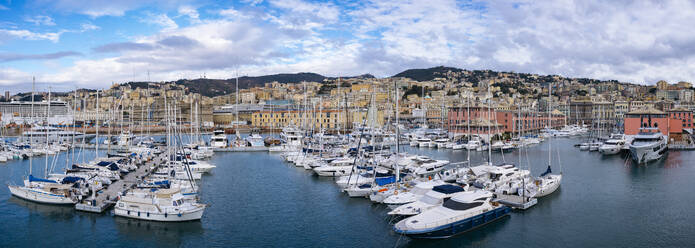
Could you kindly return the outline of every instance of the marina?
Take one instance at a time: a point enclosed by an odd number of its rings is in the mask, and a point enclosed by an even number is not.
[[[280,243],[290,246],[324,246],[349,247],[354,245],[353,237],[376,236],[380,238],[362,240],[364,245],[385,247],[454,245],[458,248],[484,244],[491,246],[511,246],[520,242],[537,246],[573,246],[568,244],[576,241],[578,245],[650,247],[666,243],[678,246],[686,246],[690,243],[689,234],[694,231],[688,223],[695,220],[677,213],[689,208],[689,203],[695,199],[682,191],[695,173],[695,169],[685,162],[695,157],[694,153],[673,151],[664,159],[645,166],[638,166],[631,163],[625,154],[607,157],[597,153],[576,152],[576,138],[557,138],[557,148],[563,157],[563,186],[555,193],[539,200],[537,205],[523,212],[512,211],[508,218],[448,239],[434,242],[405,238],[391,231],[392,220],[387,214],[388,208],[365,199],[347,197],[330,178],[317,177],[303,169],[284,162],[280,155],[269,153],[217,153],[209,162],[218,165],[212,174],[203,177],[200,198],[211,205],[200,222],[170,223],[151,222],[112,217],[110,213],[92,214],[60,206],[38,204],[11,197],[6,187],[2,189],[0,207],[4,220],[14,223],[21,223],[29,217],[31,222],[14,227],[4,225],[0,231],[6,232],[18,228],[25,230],[7,239],[2,239],[2,246],[32,242],[48,244],[59,241],[54,237],[42,235],[35,227],[39,225],[49,228],[62,228],[67,230],[61,238],[69,238],[76,244],[88,245],[95,240],[109,241],[108,237],[120,237],[116,243],[120,246],[149,246],[154,245],[209,246],[220,243],[236,246],[271,246]],[[466,159],[466,151],[429,148],[413,148],[402,146],[406,152],[455,161]],[[0,165],[2,181],[11,181],[26,172],[28,160],[19,160]],[[546,148],[542,144],[529,148],[529,161],[542,164]],[[473,164],[485,161],[483,152],[472,152]],[[258,230],[285,234],[269,236],[253,235]],[[544,168],[531,167],[532,174],[540,174]],[[517,155],[513,151],[504,158],[514,161]],[[654,239],[645,235],[632,236],[635,232],[653,235],[660,238]],[[340,230],[346,235],[333,235]],[[622,229],[625,224],[635,228]],[[493,162],[503,162],[499,156]],[[34,241],[35,236],[42,237],[40,241]],[[649,195],[653,197],[635,197],[639,195]],[[269,199],[278,204],[268,204]]]

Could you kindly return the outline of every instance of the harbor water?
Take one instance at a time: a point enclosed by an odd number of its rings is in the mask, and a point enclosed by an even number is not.
[[[279,155],[265,152],[219,152],[209,161],[217,167],[201,181],[201,202],[209,204],[201,221],[180,223],[159,223],[113,217],[110,213],[96,214],[75,211],[73,207],[42,205],[12,197],[6,186],[0,187],[0,247],[51,246],[98,247],[690,247],[695,246],[695,215],[690,214],[695,197],[690,191],[695,184],[695,151],[671,151],[665,159],[643,166],[634,165],[625,155],[603,156],[595,152],[584,152],[573,146],[579,140],[561,138],[553,140],[553,172],[563,172],[562,187],[552,195],[539,199],[537,206],[522,212],[514,212],[508,217],[467,233],[444,240],[412,240],[394,233],[385,207],[360,198],[350,198],[339,190],[331,178],[320,178],[305,170],[284,162]],[[534,176],[542,173],[548,165],[548,142],[530,148],[519,156],[519,150],[508,154],[493,153],[494,164],[504,160],[532,170]],[[0,181],[10,184],[19,184],[28,171],[29,160],[15,160],[0,164]],[[466,151],[404,147],[409,152],[457,162],[466,160]],[[471,152],[472,165],[484,162],[487,153]],[[43,173],[44,157],[34,158],[34,173]],[[64,167],[66,152],[57,156],[56,168]],[[91,150],[86,159],[95,156]]]

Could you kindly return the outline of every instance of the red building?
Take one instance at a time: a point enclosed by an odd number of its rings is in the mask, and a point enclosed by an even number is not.
[[[690,125],[692,128],[692,112],[686,110],[680,111],[669,111],[668,114],[662,111],[652,108],[645,109],[640,109],[630,112],[625,115],[625,135],[636,135],[641,127],[650,127],[657,128],[663,135],[680,134],[683,132],[684,127]],[[684,122],[684,118],[689,118],[689,122]]]
[[[530,112],[521,112],[510,110],[498,110],[484,106],[475,106],[470,108],[464,107],[455,107],[449,108],[447,119],[448,127],[449,131],[455,133],[467,133],[467,126],[466,124],[469,119],[468,113],[470,110],[470,117],[473,121],[471,123],[481,124],[479,120],[490,120],[485,124],[497,125],[496,129],[498,129],[500,133],[505,132],[518,132],[520,126],[524,132],[541,130],[547,127],[549,120],[552,128],[558,128],[564,126],[566,122],[565,116],[560,112],[556,110],[551,114],[551,118],[548,118],[548,113]],[[471,126],[471,133],[477,133],[477,131]]]

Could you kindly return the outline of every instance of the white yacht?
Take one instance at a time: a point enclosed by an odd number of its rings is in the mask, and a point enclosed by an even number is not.
[[[215,130],[213,133],[212,138],[211,136],[210,146],[216,148],[224,148],[229,146],[228,140],[224,130]]]
[[[604,155],[612,155],[620,153],[625,147],[627,142],[624,135],[622,134],[612,134],[610,138],[603,143],[598,149],[599,152]]]
[[[118,216],[137,219],[153,221],[173,222],[184,221],[200,220],[207,205],[199,203],[185,200],[183,195],[179,189],[160,189],[143,196],[139,196],[131,194],[127,194],[119,199],[114,208],[114,214]]]
[[[447,144],[448,143],[449,143],[448,139],[444,138],[434,140],[431,144],[432,144],[437,148],[445,148]]]
[[[410,191],[402,192],[401,193],[392,195],[384,199],[383,203],[388,205],[389,208],[394,209],[405,204],[411,203],[416,201],[423,197],[424,195],[434,187],[444,184],[444,182],[440,180],[431,180],[433,181],[428,181],[417,183]]]
[[[466,191],[466,188],[453,185],[454,184],[445,184],[443,185],[435,186],[429,191],[424,194],[421,198],[414,202],[403,205],[396,208],[388,213],[390,215],[411,216],[416,215],[423,212],[438,206],[441,206],[444,200],[451,198],[455,194],[461,192]]]
[[[409,217],[400,221],[394,225],[394,231],[399,234],[407,236],[411,238],[434,239],[438,239],[447,238],[470,230],[479,227],[508,215],[511,210],[509,207],[492,202],[492,193],[485,191],[469,191],[455,194],[452,198],[445,201],[442,205],[423,212],[415,216]]]
[[[428,138],[422,137],[421,137],[416,140],[416,143],[417,141],[419,147],[430,147],[432,142],[432,140]]]
[[[639,164],[644,164],[651,161],[659,159],[667,153],[667,148],[668,138],[660,132],[658,128],[652,127],[648,127],[646,128],[640,128],[640,132],[635,136],[629,146],[631,156],[633,160]]]
[[[252,147],[263,147],[266,145],[262,136],[256,133],[254,133],[245,138],[245,139],[249,144]]]
[[[427,157],[420,157],[417,158],[412,170],[417,177],[424,178],[430,177],[436,174],[447,166],[450,162],[447,160],[434,160]]]

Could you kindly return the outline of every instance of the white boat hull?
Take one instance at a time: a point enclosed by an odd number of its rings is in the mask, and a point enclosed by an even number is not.
[[[75,202],[70,198],[64,196],[48,193],[35,190],[25,187],[17,186],[8,186],[10,191],[12,195],[17,197],[23,199],[40,203],[51,204],[75,204]]]
[[[114,210],[114,214],[117,216],[136,219],[151,221],[172,222],[178,222],[200,220],[202,217],[205,208],[200,208],[193,211],[187,212],[175,213],[177,212],[167,213],[162,213],[156,212],[152,213],[132,211],[116,207]]]

